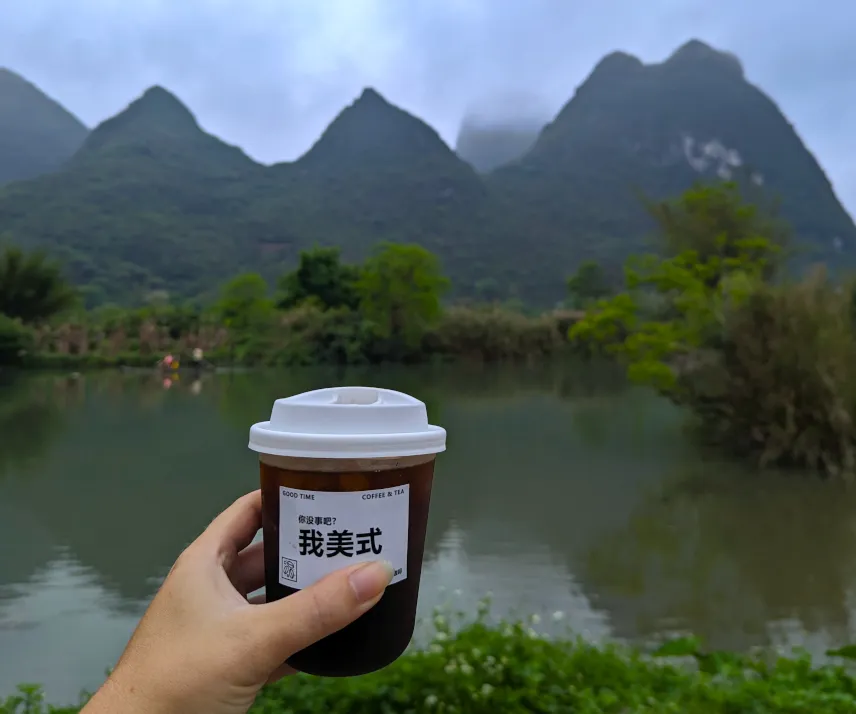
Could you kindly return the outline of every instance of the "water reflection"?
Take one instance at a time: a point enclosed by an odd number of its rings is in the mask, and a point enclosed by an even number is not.
[[[424,584],[420,593],[420,611],[429,615],[435,608],[472,615],[482,601],[489,598],[491,615],[514,618],[540,615],[539,631],[555,634],[570,631],[580,634],[593,641],[607,640],[611,634],[608,617],[595,608],[560,553],[554,552],[541,541],[526,533],[500,527],[495,523],[483,523],[481,527],[466,530],[452,522],[423,569]]]
[[[763,477],[733,466],[704,463],[682,435],[683,414],[649,392],[627,388],[610,367],[591,365],[506,369],[450,367],[236,373],[169,380],[152,372],[22,380],[0,387],[0,540],[16,546],[0,549],[0,696],[22,679],[47,682],[53,700],[68,701],[81,686],[95,686],[120,650],[142,609],[178,553],[225,505],[258,484],[256,458],[246,447],[248,425],[268,416],[274,398],[339,383],[372,384],[409,391],[425,401],[432,419],[449,429],[449,452],[439,457],[427,539],[421,610],[447,602],[469,611],[490,590],[498,613],[535,610],[546,616],[544,626],[570,627],[592,639],[620,638],[642,642],[671,631],[693,630],[720,647],[746,648],[759,644],[804,644],[818,651],[853,639],[854,493],[798,478]],[[553,625],[548,617],[556,610],[566,614]]]
[[[81,398],[81,385],[79,380],[72,378],[34,381],[6,377],[0,384],[0,474],[0,480],[14,469],[18,471],[32,465],[45,450],[53,435],[62,429],[65,409]]]
[[[624,525],[603,538],[590,554],[587,576],[611,612],[618,635],[635,640],[673,629],[694,631],[717,647],[743,649],[756,645],[806,644],[803,633],[824,633],[819,641],[849,642],[853,635],[853,596],[856,579],[856,491],[792,475],[754,475],[729,464],[695,464],[669,486],[653,490],[641,501]]]
[[[75,701],[83,688],[91,689],[101,682],[108,665],[116,661],[145,605],[142,601],[133,606],[104,590],[92,570],[80,565],[67,553],[59,552],[51,563],[35,571],[27,582],[0,588],[0,696],[11,692],[19,682],[45,682],[50,701],[66,703]]]
[[[2,485],[2,504],[16,513],[15,521],[0,519],[0,537],[5,542],[19,541],[21,533],[44,533],[51,542],[68,548],[80,563],[89,568],[122,600],[135,601],[153,594],[152,578],[164,573],[178,552],[231,500],[256,486],[255,462],[246,449],[246,437],[210,416],[210,406],[196,400],[190,392],[177,390],[166,395],[151,389],[148,380],[131,380],[118,392],[112,379],[87,383],[85,397],[65,408],[66,428],[52,436],[51,443],[21,441],[39,455],[38,462],[17,465],[16,478],[6,478]],[[24,570],[32,571],[43,563],[31,560],[26,551],[4,549],[0,583],[20,580]]]

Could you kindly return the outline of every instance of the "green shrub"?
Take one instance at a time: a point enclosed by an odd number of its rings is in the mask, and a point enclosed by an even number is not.
[[[425,348],[428,353],[488,362],[517,360],[548,357],[558,352],[566,342],[559,320],[549,315],[531,317],[496,306],[480,307],[454,307],[447,310],[436,327],[426,337]]]
[[[491,625],[480,619],[454,633],[444,619],[438,615],[433,640],[421,649],[412,648],[392,665],[379,672],[358,678],[330,679],[294,676],[264,689],[252,710],[252,714],[326,714],[430,713],[515,714],[573,712],[584,714],[672,713],[677,714],[852,714],[856,709],[856,681],[844,668],[835,666],[813,667],[809,657],[767,658],[701,651],[695,639],[669,642],[651,657],[619,646],[596,646],[571,638],[552,640],[537,632],[537,618],[515,624],[501,623]],[[31,688],[0,704],[0,714],[67,714],[77,709],[46,709],[37,690]]]
[[[277,336],[268,362],[278,365],[350,364],[364,363],[368,360],[374,335],[370,325],[358,312],[346,308],[328,309],[309,302],[284,314],[277,329]]]
[[[0,313],[0,366],[7,365],[17,365],[23,363],[32,347],[33,337],[31,330],[23,325],[18,321]]]
[[[799,466],[836,476],[856,477],[856,334],[852,325],[850,294],[831,284],[821,270],[796,285],[759,287],[748,299],[725,314],[717,343],[686,361],[680,372],[678,395],[683,402],[689,404],[702,421],[702,433],[741,455],[756,455],[762,466]]]

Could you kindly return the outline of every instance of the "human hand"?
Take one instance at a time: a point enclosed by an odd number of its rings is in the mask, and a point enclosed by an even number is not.
[[[249,603],[247,595],[264,585],[263,543],[250,544],[261,525],[261,494],[256,491],[241,498],[225,511],[179,556],[139,624],[112,674],[83,710],[83,714],[246,714],[262,686],[293,672],[283,663],[294,653],[354,621],[378,602],[393,575],[388,563],[363,563],[334,572],[314,585],[274,603]]]

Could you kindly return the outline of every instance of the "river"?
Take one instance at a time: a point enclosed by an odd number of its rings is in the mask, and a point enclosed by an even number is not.
[[[208,376],[165,384],[153,374],[7,377],[0,387],[0,698],[21,682],[43,683],[50,701],[66,703],[100,683],[176,555],[223,507],[258,484],[256,456],[247,450],[248,426],[268,417],[273,399],[326,385],[356,383],[402,389],[427,403],[430,419],[449,430],[448,451],[438,459],[420,601],[423,616],[437,606],[470,612],[489,593],[497,615],[538,613],[548,631],[572,630],[593,641],[620,640],[646,645],[672,633],[694,632],[716,648],[804,647],[819,657],[830,647],[856,641],[856,493],[800,475],[764,475],[747,468],[702,458],[686,432],[686,415],[648,390],[628,387],[608,366],[557,365],[553,367],[488,369],[481,367],[387,368],[347,371],[305,370]]]

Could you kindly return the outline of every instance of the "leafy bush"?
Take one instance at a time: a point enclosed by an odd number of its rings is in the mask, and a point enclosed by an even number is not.
[[[426,337],[425,348],[428,353],[487,362],[547,357],[559,351],[566,341],[560,329],[558,320],[548,315],[531,318],[519,313],[496,306],[488,306],[483,308],[455,307],[447,310],[438,324]]]
[[[268,362],[279,365],[349,364],[365,363],[368,359],[374,334],[369,323],[357,312],[343,308],[326,310],[316,304],[309,302],[284,314],[278,327],[275,345]]]
[[[0,365],[16,365],[24,362],[33,345],[33,337],[32,332],[18,321],[0,313]]]
[[[26,253],[15,247],[5,247],[0,255],[0,313],[19,319],[26,323],[35,323],[47,319],[72,307],[77,300],[77,293],[64,279],[59,264],[49,259],[47,255],[41,251]]]
[[[745,301],[725,315],[719,343],[684,364],[679,381],[681,399],[702,419],[704,435],[742,455],[757,455],[762,466],[795,465],[850,479],[856,475],[856,338],[851,317],[850,295],[831,284],[821,270],[794,286],[762,286]]]
[[[358,678],[328,679],[297,676],[265,688],[252,709],[252,714],[376,714],[380,712],[519,714],[565,712],[588,714],[662,713],[689,714],[736,714],[741,711],[762,714],[852,714],[856,709],[856,681],[843,667],[814,667],[807,656],[775,659],[702,651],[693,638],[667,643],[652,657],[617,646],[595,646],[574,638],[552,640],[537,632],[537,617],[525,622],[489,624],[481,618],[454,633],[442,616],[437,617],[432,641],[424,649],[413,648],[392,665],[379,672]],[[77,709],[46,709],[37,690],[30,689],[0,704],[0,714],[69,714]]]

